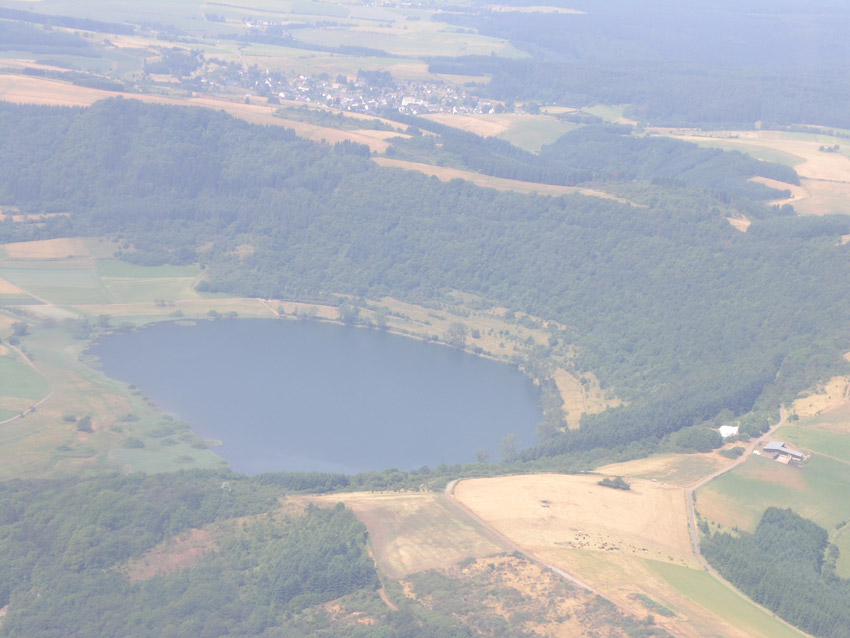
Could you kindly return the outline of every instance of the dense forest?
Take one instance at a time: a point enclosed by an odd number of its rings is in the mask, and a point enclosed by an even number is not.
[[[151,476],[105,476],[87,479],[0,482],[0,607],[10,607],[2,626],[4,637],[166,636],[255,636],[280,625],[282,617],[359,590],[374,591],[378,579],[366,546],[366,527],[341,506],[279,512],[278,492],[252,483],[242,475],[206,472],[184,472]],[[179,552],[180,544],[172,539],[190,529],[205,539],[205,554],[183,570],[169,571],[167,559],[161,559],[165,573],[139,571],[138,560],[164,540],[172,543]]]
[[[724,199],[750,201],[773,200],[790,196],[789,191],[780,191],[750,180],[754,175],[799,185],[799,177],[791,167],[760,161],[739,152],[726,152],[672,139],[634,136],[632,127],[620,125],[589,125],[566,134],[556,141],[543,147],[538,154],[525,151],[495,137],[485,138],[419,117],[386,112],[383,116],[438,134],[433,136],[394,137],[386,155],[410,160],[471,169],[489,175],[532,182],[571,186],[602,182],[646,182],[690,187]],[[762,217],[770,212],[747,205],[747,212]]]
[[[269,297],[311,296],[344,293],[375,298],[388,295],[422,303],[435,303],[450,289],[475,293],[494,303],[566,324],[563,341],[578,345],[577,368],[592,371],[630,405],[585,419],[581,431],[551,432],[531,456],[651,442],[728,410],[741,415],[757,404],[765,408],[847,364],[837,354],[846,350],[850,329],[842,318],[850,308],[846,271],[850,250],[837,239],[849,231],[844,218],[807,219],[769,214],[746,234],[733,229],[723,217],[740,212],[716,197],[709,206],[701,189],[664,188],[656,182],[653,200],[641,207],[581,195],[554,198],[503,193],[374,165],[366,148],[353,144],[321,145],[298,139],[290,130],[254,126],[213,111],[148,105],[120,98],[101,102],[86,110],[4,105],[0,110],[0,201],[32,211],[72,212],[42,225],[1,223],[3,240],[74,234],[114,234],[128,245],[122,257],[143,264],[201,262],[206,269],[204,289]],[[682,146],[659,144],[654,153],[634,153],[628,157],[651,162],[650,168],[632,167],[636,179],[658,170],[664,149],[677,153]],[[723,165],[724,159],[744,178],[754,166],[737,155],[709,152],[707,165]],[[232,250],[241,243],[254,245],[255,253],[240,259]],[[618,156],[632,141],[617,141],[603,147]]]
[[[828,550],[827,532],[816,524],[799,516],[791,509],[767,508],[754,534],[743,533],[736,535],[718,532],[708,536],[701,542],[701,550],[708,561],[726,578],[754,600],[772,610],[779,616],[818,638],[845,638],[850,626],[850,580],[837,578],[825,556]],[[829,545],[829,552],[836,555],[837,549]]]
[[[661,0],[637,3],[620,0],[553,2],[547,3],[581,13],[529,13],[494,11],[485,6],[459,8],[435,15],[433,19],[508,40],[531,57],[522,60],[490,56],[432,60],[431,70],[439,73],[492,74],[492,80],[478,90],[499,100],[524,100],[580,106],[591,103],[630,104],[628,114],[642,121],[668,125],[751,126],[757,121],[785,124],[808,122],[843,127],[850,127],[850,117],[843,106],[850,96],[847,62],[850,52],[842,34],[850,18],[847,5],[829,0],[820,0],[803,6],[787,1],[748,0],[734,5],[702,1],[677,4]],[[818,45],[811,40],[816,32]]]

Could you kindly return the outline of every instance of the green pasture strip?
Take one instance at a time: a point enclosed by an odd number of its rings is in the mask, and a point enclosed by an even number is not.
[[[159,300],[171,301],[202,298],[192,289],[193,277],[143,279],[139,278],[113,278],[103,277],[103,284],[117,303],[130,303],[153,302]]]
[[[749,155],[757,159],[776,163],[792,167],[796,166],[804,162],[805,159],[791,153],[763,146],[756,143],[751,144],[731,142],[710,138],[704,139],[692,140],[700,146],[730,151],[738,151]]]
[[[588,107],[581,108],[581,110],[609,122],[618,122],[624,115],[624,107],[620,106],[607,105],[603,104],[599,104]]]
[[[536,119],[518,120],[508,129],[496,136],[530,152],[538,152],[542,146],[552,143],[565,134],[581,126],[567,122],[562,122],[553,117],[541,117]]]
[[[111,301],[103,288],[100,280],[91,269],[83,268],[68,269],[14,268],[0,268],[0,276],[28,292],[51,302],[62,305],[103,303]]]
[[[116,259],[101,259],[96,262],[96,272],[99,277],[122,278],[142,278],[146,279],[159,278],[193,277],[201,272],[199,268],[194,266],[144,266],[133,264]]]
[[[165,448],[158,446],[138,449],[118,448],[109,451],[106,460],[124,472],[139,472],[152,473],[171,472],[181,469],[224,469],[228,466],[225,461],[209,451],[192,449],[184,445],[180,445],[173,448]],[[149,440],[144,441],[149,445]]]
[[[25,362],[14,359],[9,356],[0,356],[0,392],[3,396],[24,398],[36,400],[42,398],[49,390],[47,382],[29,366]]]
[[[787,442],[790,446],[799,447],[850,462],[850,438],[848,434],[808,428],[803,426],[785,426],[775,433],[776,438]],[[850,473],[850,465],[846,469]]]
[[[672,587],[693,601],[753,636],[758,635],[771,638],[801,638],[802,633],[784,624],[759,608],[746,598],[730,590],[707,572],[657,561],[645,560],[646,564]]]

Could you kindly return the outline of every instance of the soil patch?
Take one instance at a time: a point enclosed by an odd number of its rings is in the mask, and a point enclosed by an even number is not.
[[[130,563],[126,569],[127,578],[132,581],[146,580],[158,575],[165,575],[190,566],[209,551],[217,551],[218,546],[211,532],[206,529],[193,529],[175,538],[161,543]]]

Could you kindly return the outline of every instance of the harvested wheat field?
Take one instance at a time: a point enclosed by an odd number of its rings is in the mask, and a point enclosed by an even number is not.
[[[690,486],[724,466],[729,464],[730,460],[714,452],[698,454],[664,454],[600,467],[596,471],[601,474],[655,480],[663,484],[668,484],[680,487]]]
[[[601,476],[544,474],[464,480],[457,484],[454,494],[457,499],[479,517],[518,545],[534,554],[555,548],[568,548],[596,552],[627,554],[682,564],[693,563],[688,532],[686,503],[683,489],[642,480],[633,480],[631,490],[619,490],[598,485]]]
[[[78,238],[63,238],[46,240],[5,244],[6,253],[10,259],[54,259],[77,258],[87,258],[91,256],[83,240]]]
[[[353,493],[314,498],[317,503],[342,502],[356,514],[367,526],[379,566],[388,577],[395,579],[426,570],[447,567],[465,559],[493,555],[505,551],[472,523],[452,511],[439,495],[431,493]]]
[[[839,407],[850,399],[850,376],[838,376],[832,378],[815,392],[808,396],[798,399],[793,403],[791,411],[802,418],[816,416]]]

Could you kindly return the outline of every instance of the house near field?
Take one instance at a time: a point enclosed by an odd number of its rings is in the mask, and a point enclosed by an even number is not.
[[[738,435],[739,431],[739,426],[721,425],[719,428],[719,432],[722,438],[726,438],[730,436]]]
[[[805,455],[801,452],[792,448],[787,447],[784,442],[776,441],[772,441],[764,446],[763,453],[770,456],[775,460],[787,464],[792,460],[801,461],[805,459]]]

